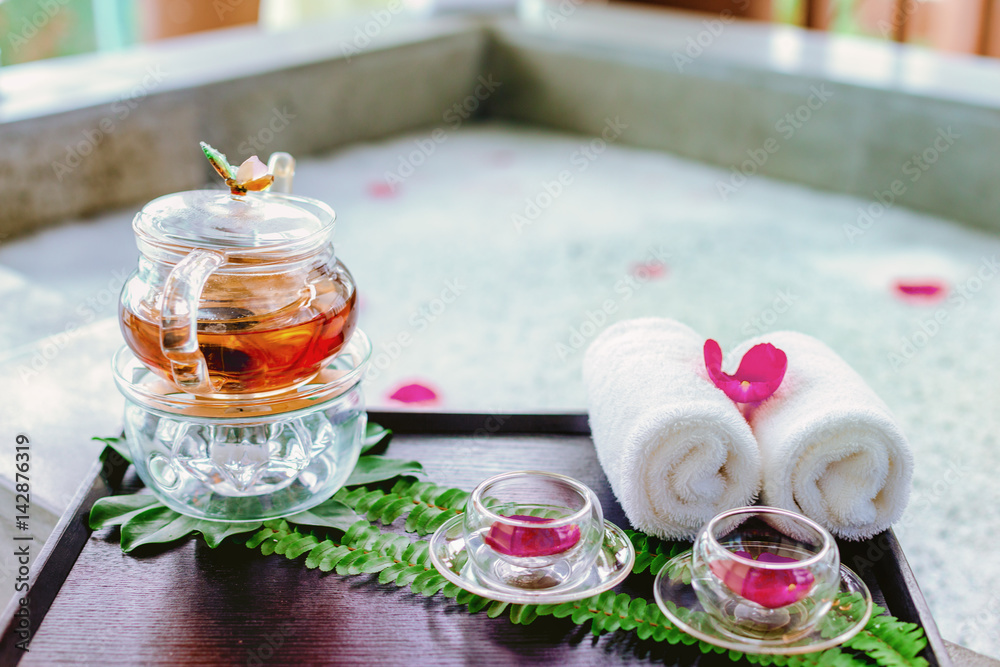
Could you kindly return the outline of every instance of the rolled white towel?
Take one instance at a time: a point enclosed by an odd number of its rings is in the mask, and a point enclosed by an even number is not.
[[[842,538],[859,541],[882,531],[901,517],[909,498],[914,460],[907,441],[889,409],[860,376],[830,348],[814,338],[797,332],[774,332],[743,343],[730,356],[735,363],[754,345],[767,341],[787,353],[788,365],[785,377],[775,394],[747,413],[761,453],[763,476],[762,502],[805,514]]]
[[[719,511],[753,503],[760,487],[760,459],[751,430],[734,403],[708,379],[703,360],[702,338],[688,327],[671,319],[647,318],[620,322],[607,329],[588,348],[582,365],[589,401],[590,423],[598,457],[613,490],[634,528],[668,539],[690,538]]]

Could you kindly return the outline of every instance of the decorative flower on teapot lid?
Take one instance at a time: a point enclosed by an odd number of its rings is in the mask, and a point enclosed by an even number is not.
[[[236,170],[229,163],[225,155],[205,142],[200,142],[203,153],[218,173],[224,178],[227,185],[231,188],[232,194],[244,194],[248,191],[264,191],[274,182],[274,176],[269,173],[266,165],[255,155],[244,161]]]
[[[184,253],[195,247],[243,253],[274,252],[294,254],[319,249],[329,242],[332,236],[335,213],[325,203],[311,198],[281,193],[263,193],[276,180],[265,164],[254,155],[236,168],[230,165],[225,155],[201,141],[202,150],[215,170],[223,177],[230,191],[198,190],[168,194],[149,202],[136,217],[133,224],[142,251]]]

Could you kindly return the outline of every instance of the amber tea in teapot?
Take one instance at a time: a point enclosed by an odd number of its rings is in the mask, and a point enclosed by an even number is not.
[[[314,376],[323,363],[337,353],[349,339],[356,325],[356,293],[344,289],[350,281],[337,275],[329,277],[307,302],[296,301],[276,311],[261,308],[259,314],[247,307],[254,298],[242,298],[240,307],[204,304],[198,310],[197,335],[200,353],[204,356],[215,391],[229,394],[263,393],[298,385]],[[139,305],[137,313],[123,305],[121,314],[123,334],[129,347],[146,366],[167,378],[171,379],[171,364],[160,348],[160,311]],[[268,290],[267,281],[260,280],[260,289]]]

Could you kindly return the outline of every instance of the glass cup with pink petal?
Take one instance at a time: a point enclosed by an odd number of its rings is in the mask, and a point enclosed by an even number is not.
[[[479,579],[496,589],[509,591],[542,590],[553,592],[569,590],[588,578],[603,543],[605,527],[600,503],[592,490],[572,478],[549,472],[520,471],[497,475],[482,482],[470,496],[464,517],[463,530],[470,565]]]
[[[698,533],[691,556],[691,585],[714,627],[724,635],[743,640],[791,642],[812,632],[831,607],[840,587],[840,568],[838,547],[829,532],[808,518],[783,509],[767,507],[743,507],[718,514]]]

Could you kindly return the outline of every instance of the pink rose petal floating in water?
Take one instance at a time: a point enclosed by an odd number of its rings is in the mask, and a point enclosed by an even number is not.
[[[485,543],[501,554],[519,557],[531,557],[555,555],[567,551],[579,542],[581,535],[579,527],[575,524],[559,526],[551,528],[515,526],[500,522],[494,522],[484,538]],[[552,519],[521,515],[512,515],[506,518],[539,524],[552,523]]]
[[[403,403],[410,404],[431,404],[436,403],[439,399],[438,395],[432,388],[420,383],[411,383],[400,386],[389,395],[389,399]]]
[[[944,299],[947,294],[947,287],[943,282],[935,280],[915,281],[900,281],[895,282],[894,291],[897,297],[907,302],[927,304],[930,303],[936,303]]]
[[[666,276],[668,272],[666,265],[658,261],[650,261],[652,262],[636,263],[630,265],[629,272],[632,276],[643,282],[662,278]]]
[[[756,345],[746,352],[742,359],[738,369],[733,376],[722,372],[722,351],[717,341],[708,338],[704,345],[703,351],[706,369],[710,379],[719,388],[733,401],[739,403],[755,403],[765,400],[775,393],[783,380],[787,367],[787,356],[783,351],[768,343]]]
[[[815,579],[811,572],[803,568],[776,570],[763,569],[741,561],[720,559],[710,562],[710,569],[733,592],[764,607],[772,609],[795,603],[805,598],[812,589]],[[761,552],[755,560],[762,563],[785,563],[798,562],[793,558],[780,556],[767,552]],[[750,561],[754,560],[750,553],[745,551],[735,551],[735,555]]]
[[[396,190],[394,186],[388,183],[380,181],[376,181],[368,184],[367,189],[368,194],[373,198],[380,199],[388,199],[396,196]]]

